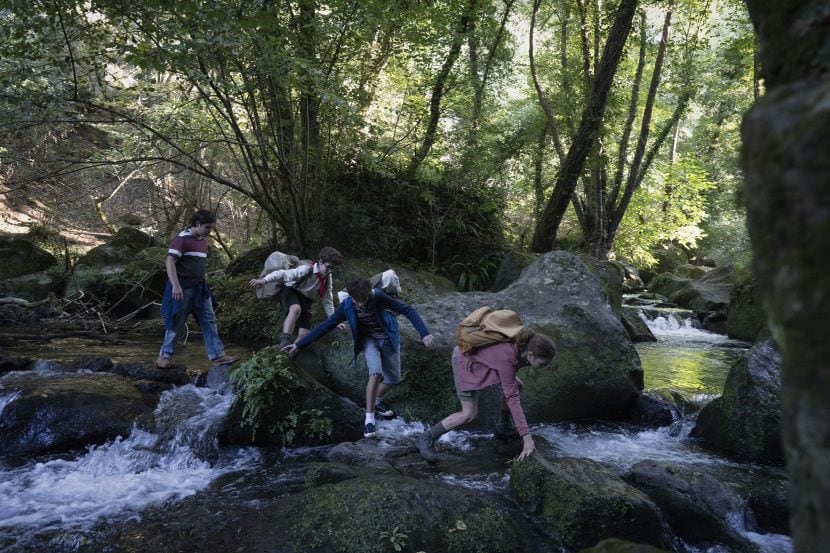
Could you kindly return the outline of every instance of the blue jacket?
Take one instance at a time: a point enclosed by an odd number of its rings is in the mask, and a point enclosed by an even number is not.
[[[400,345],[400,339],[397,319],[388,310],[405,316],[412,324],[422,338],[430,334],[428,329],[416,310],[407,304],[388,295],[378,289],[373,289],[370,304],[374,311],[379,323],[389,338],[394,351],[399,351]],[[358,339],[358,320],[354,303],[351,296],[343,300],[332,315],[312,329],[309,333],[296,343],[297,348],[302,348],[312,343],[332,330],[339,324],[347,321],[352,334],[354,345],[354,357],[356,358],[361,350],[361,345]]]

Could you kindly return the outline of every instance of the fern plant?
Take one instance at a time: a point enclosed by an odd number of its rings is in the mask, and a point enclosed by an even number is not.
[[[231,379],[237,390],[237,399],[242,405],[242,424],[252,430],[252,439],[256,440],[257,432],[264,428],[270,433],[278,433],[283,445],[291,445],[300,434],[313,441],[322,441],[333,434],[333,421],[323,411],[313,408],[303,409],[298,400],[305,394],[307,385],[297,375],[290,359],[272,348],[266,348],[256,353],[250,360],[242,364],[233,374]]]

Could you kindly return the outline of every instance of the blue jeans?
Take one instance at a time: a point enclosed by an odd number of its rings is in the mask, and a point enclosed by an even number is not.
[[[395,385],[401,383],[400,352],[393,350],[390,340],[375,340],[370,338],[365,341],[363,345],[363,350],[368,368],[368,372],[370,376],[374,374],[382,374],[383,378],[382,382],[387,385]]]
[[[211,297],[207,295],[196,302],[196,288],[184,288],[183,292],[182,307],[174,317],[172,328],[165,331],[164,339],[159,353],[160,357],[169,358],[173,356],[177,339],[184,331],[187,318],[192,313],[200,326],[203,336],[204,344],[208,357],[212,360],[222,357],[225,353],[223,343],[219,337]]]

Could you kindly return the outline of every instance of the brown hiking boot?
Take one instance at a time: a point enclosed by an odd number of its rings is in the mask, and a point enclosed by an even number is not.
[[[282,349],[292,343],[291,336],[291,334],[286,333],[282,333],[280,337],[279,349]]]

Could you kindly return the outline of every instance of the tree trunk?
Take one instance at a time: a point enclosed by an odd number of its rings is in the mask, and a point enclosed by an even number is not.
[[[407,173],[413,175],[427,156],[436,139],[436,134],[440,116],[440,107],[447,79],[459,55],[463,41],[468,29],[471,13],[475,10],[476,0],[470,0],[459,20],[452,38],[452,44],[445,60],[435,80],[430,101],[430,116],[424,139],[421,145],[411,160]]]
[[[588,103],[583,113],[579,128],[554,185],[554,189],[542,215],[537,223],[531,246],[534,251],[543,252],[551,250],[556,238],[556,233],[573,194],[577,181],[583,170],[585,160],[598,135],[612,82],[630,30],[638,0],[621,0],[596,73]]]
[[[629,171],[627,182],[620,201],[614,210],[608,228],[609,237],[612,242],[635,191],[642,179],[641,174],[641,165],[646,152],[646,148],[650,132],[653,109],[659,87],[671,23],[674,2],[672,0],[669,4],[665,15],[663,28],[653,69],[651,81],[642,118],[641,129],[634,155]]]
[[[754,270],[766,309],[769,328],[782,354],[782,411],[783,439],[789,477],[790,524],[796,553],[825,551],[830,540],[830,371],[827,364],[830,357],[830,309],[830,265],[826,254],[830,249],[830,151],[830,72],[827,54],[830,43],[827,6],[819,3],[748,0],[747,4],[759,39],[761,69],[768,90],[745,116],[742,134],[748,228],[754,254]]]

